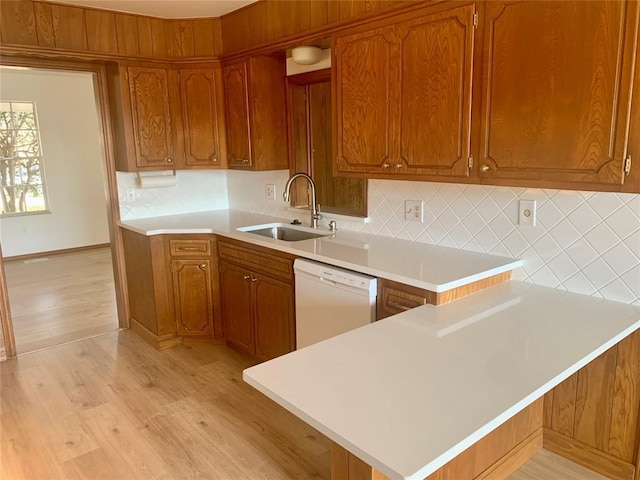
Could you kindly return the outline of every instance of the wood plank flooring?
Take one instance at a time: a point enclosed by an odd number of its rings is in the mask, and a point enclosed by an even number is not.
[[[18,353],[23,353],[108,332],[117,329],[118,325],[111,253],[108,246],[89,250],[48,256],[44,254],[49,260],[45,262],[33,263],[25,263],[20,260],[5,262],[5,269],[17,348]]]
[[[29,354],[0,363],[0,479],[188,479],[328,479],[330,475],[330,443],[326,438],[243,382],[240,373],[253,361],[223,345],[189,344],[159,353],[132,332],[123,330]]]
[[[162,479],[330,479],[330,442],[322,435],[265,397],[242,381],[242,370],[253,364],[253,360],[222,345],[190,343],[160,352],[155,350],[131,331],[121,330],[96,337],[31,353],[0,363],[0,478],[16,480],[25,479]],[[600,480],[604,478],[551,453],[542,450],[508,480]]]

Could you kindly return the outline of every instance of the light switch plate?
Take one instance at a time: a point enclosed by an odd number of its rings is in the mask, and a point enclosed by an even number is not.
[[[522,227],[535,227],[537,222],[536,213],[536,200],[519,200],[519,210],[518,225]]]
[[[405,200],[405,221],[410,222],[416,222],[423,223],[423,217],[424,213],[423,202],[421,201]]]
[[[265,184],[265,198],[269,200],[275,200],[276,197],[275,186],[274,184]]]

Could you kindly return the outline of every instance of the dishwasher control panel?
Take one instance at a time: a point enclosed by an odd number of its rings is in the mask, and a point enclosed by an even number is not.
[[[320,272],[320,277],[326,280],[330,280],[339,283],[353,286],[364,289],[368,289],[370,278],[364,278],[360,275],[340,270],[323,268]]]

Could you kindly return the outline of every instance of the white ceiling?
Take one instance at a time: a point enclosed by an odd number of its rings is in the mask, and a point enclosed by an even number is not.
[[[257,0],[45,0],[56,3],[70,4],[138,14],[164,18],[184,18],[217,17],[238,9]]]

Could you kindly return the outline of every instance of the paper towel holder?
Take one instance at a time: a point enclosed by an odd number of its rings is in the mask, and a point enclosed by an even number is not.
[[[171,177],[166,179],[166,182],[161,182],[162,184],[153,185],[154,187],[171,186],[175,185],[177,182],[177,169],[169,170],[147,172],[136,172],[137,188],[147,188],[152,186],[150,185],[145,185],[145,179],[160,179],[163,177]]]

